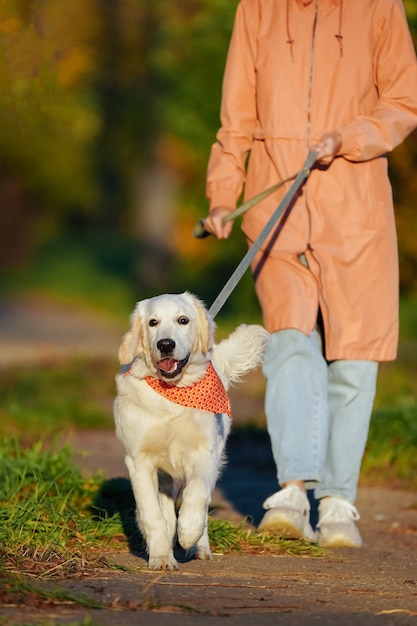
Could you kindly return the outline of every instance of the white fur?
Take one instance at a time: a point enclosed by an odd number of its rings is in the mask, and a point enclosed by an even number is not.
[[[172,385],[190,386],[202,378],[211,359],[226,388],[261,362],[269,335],[263,327],[258,325],[241,325],[226,339],[217,345],[213,344],[214,324],[203,304],[192,294],[186,292],[182,294],[164,294],[138,303],[131,317],[131,327],[124,337],[118,355],[123,368],[116,378],[118,394],[115,403],[115,420],[117,437],[123,445],[126,453],[125,461],[128,469],[137,506],[137,522],[146,540],[150,569],[177,569],[173,548],[177,534],[180,545],[192,556],[203,559],[212,559],[207,530],[207,515],[212,493],[222,463],[224,447],[230,428],[229,416],[180,406],[158,394],[142,379],[149,375],[159,378],[165,378],[157,364],[167,355],[162,355],[157,345],[161,339],[171,339],[176,345],[169,357],[180,362],[189,355],[187,366],[167,381]],[[181,492],[181,503],[177,519],[174,502]]]

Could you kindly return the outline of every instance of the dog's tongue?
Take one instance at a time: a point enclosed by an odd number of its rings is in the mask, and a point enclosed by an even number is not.
[[[158,364],[159,369],[165,372],[171,372],[175,370],[177,366],[177,361],[173,359],[167,358],[168,359],[161,360]]]

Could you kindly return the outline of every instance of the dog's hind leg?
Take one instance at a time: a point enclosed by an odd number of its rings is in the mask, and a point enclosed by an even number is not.
[[[168,534],[170,538],[171,544],[173,547],[176,536],[176,529],[177,521],[175,509],[174,485],[172,477],[164,472],[160,471],[158,472],[159,492],[159,500],[161,509],[166,522]]]

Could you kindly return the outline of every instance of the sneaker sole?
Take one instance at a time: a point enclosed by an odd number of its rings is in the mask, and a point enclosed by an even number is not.
[[[275,515],[275,513],[268,518],[268,512],[258,527],[258,531],[280,536],[289,539],[299,539],[303,538],[303,534],[299,527],[298,527],[284,517]]]
[[[342,547],[351,548],[362,548],[362,542],[359,543],[353,540],[349,540],[346,536],[340,535],[336,535],[326,540],[326,539],[318,537],[318,543],[319,547],[328,548],[344,548]]]

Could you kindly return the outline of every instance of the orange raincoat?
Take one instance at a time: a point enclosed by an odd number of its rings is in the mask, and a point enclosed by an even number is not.
[[[253,264],[256,290],[262,307],[265,325],[270,332],[292,327],[309,334],[315,326],[319,307],[324,321],[326,359],[392,360],[396,357],[398,336],[398,266],[396,233],[391,188],[388,177],[386,154],[401,142],[417,125],[417,67],[415,54],[401,0],[242,0],[238,6],[224,77],[221,113],[222,126],[213,145],[208,167],[207,190],[211,208],[222,206],[234,208],[244,186],[247,199],[298,171],[303,165],[309,146],[320,140],[324,132],[338,130],[343,138],[341,150],[329,167],[314,167],[278,236],[270,240]],[[287,185],[245,214],[242,229],[250,242],[254,240],[288,188]],[[246,158],[250,155],[246,173]]]

